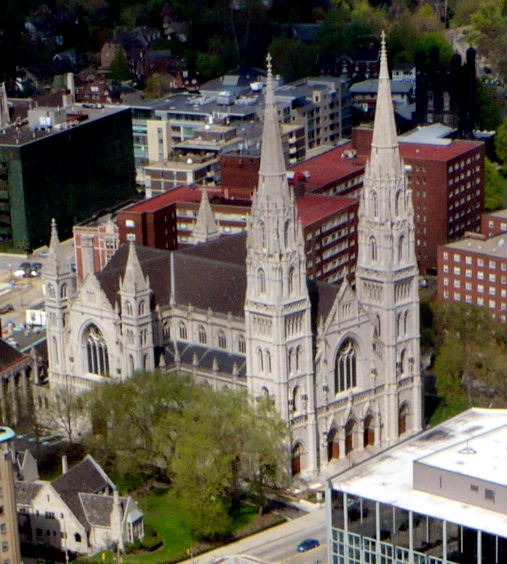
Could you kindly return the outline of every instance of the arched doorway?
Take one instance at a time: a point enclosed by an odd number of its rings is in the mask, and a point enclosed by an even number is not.
[[[398,431],[399,437],[407,431],[409,419],[409,407],[407,403],[403,403],[400,407],[399,411],[398,420]]]
[[[374,426],[374,419],[372,415],[368,415],[364,420],[363,443],[363,447],[365,448],[369,446],[373,446],[375,441]]]
[[[301,459],[303,451],[302,443],[298,443],[293,447],[292,452],[291,466],[292,468],[292,476],[298,475],[301,471]]]
[[[354,450],[354,441],[355,425],[355,421],[351,419],[347,423],[345,427],[345,455],[347,455]]]
[[[336,429],[332,429],[328,435],[327,448],[328,462],[334,459],[339,459],[340,452],[338,438],[338,434]]]

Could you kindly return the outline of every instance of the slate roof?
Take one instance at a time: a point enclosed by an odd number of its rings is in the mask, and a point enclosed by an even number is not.
[[[42,488],[44,484],[35,482],[15,481],[15,495],[16,503],[26,505],[30,505],[32,501],[36,496]]]
[[[246,276],[246,233],[243,232],[174,252],[174,286],[176,303],[184,306],[191,305],[203,311],[210,309],[214,312],[239,318],[244,318],[244,308],[247,281]],[[170,304],[171,284],[171,251],[136,246],[136,250],[143,273],[148,276],[156,304],[162,306]],[[128,256],[128,244],[123,244],[101,272],[97,273],[98,280],[112,305],[119,300],[120,279],[124,274]],[[321,316],[326,318],[331,308],[339,287],[323,283],[317,284],[309,282],[312,295],[313,315],[315,319]]]
[[[1,371],[21,360],[25,358],[25,356],[13,347],[6,342],[0,338],[0,371]]]
[[[84,460],[51,483],[53,487],[84,527],[88,530],[89,524],[86,518],[80,499],[80,494],[85,493],[96,493],[107,487],[112,487],[112,484],[105,474],[95,462],[89,454]]]
[[[114,502],[114,497],[109,495],[101,495],[85,493],[80,493],[79,497],[86,517],[91,526],[106,527],[110,527],[111,523],[111,514]],[[120,497],[120,502],[123,508],[127,508],[128,498]]]

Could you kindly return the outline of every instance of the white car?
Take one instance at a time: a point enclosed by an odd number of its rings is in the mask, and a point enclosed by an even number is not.
[[[16,277],[24,277],[28,275],[30,267],[30,263],[26,262],[22,262],[14,272],[13,275]]]

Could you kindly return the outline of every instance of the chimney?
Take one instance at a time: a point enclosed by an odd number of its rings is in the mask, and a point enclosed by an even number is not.
[[[81,255],[82,269],[82,281],[84,281],[89,274],[93,274],[95,272],[94,263],[94,253],[93,236],[82,236],[82,251]]]
[[[66,474],[68,471],[68,464],[67,457],[68,456],[64,455],[62,457],[62,474]]]

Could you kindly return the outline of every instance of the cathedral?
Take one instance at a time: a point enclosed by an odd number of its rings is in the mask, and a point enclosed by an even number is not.
[[[204,227],[213,220],[206,197],[202,201],[198,245],[174,252],[124,244],[101,271],[94,273],[92,253],[83,249],[83,282],[78,284],[75,273],[60,255],[58,237],[54,222],[44,280],[46,301],[50,386],[67,384],[86,390],[96,383],[129,378],[135,371],[182,371],[217,389],[246,387],[254,400],[269,396],[290,427],[292,475],[316,476],[331,462],[372,446],[383,447],[421,429],[422,411],[419,347],[419,299],[412,199],[398,149],[385,44],[383,37],[378,97],[371,154],[365,173],[359,212],[357,265],[354,283],[346,280],[339,286],[308,280],[304,240],[293,193],[288,184],[273,89],[273,79],[269,56],[259,179],[245,233],[218,238],[216,229]]]

